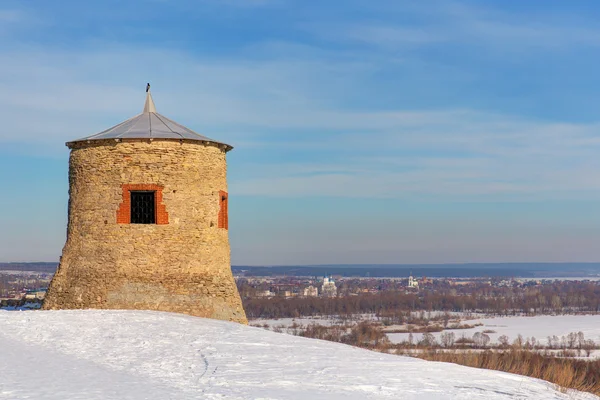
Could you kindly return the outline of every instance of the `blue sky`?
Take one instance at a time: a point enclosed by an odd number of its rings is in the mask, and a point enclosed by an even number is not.
[[[157,111],[205,135],[235,146],[228,155],[232,257],[233,264],[395,263],[600,261],[600,79],[597,71],[600,59],[600,7],[596,1],[348,1],[228,0],[169,1],[153,0],[87,2],[66,0],[60,2],[2,0],[0,8],[0,177],[3,184],[0,205],[0,261],[58,260],[66,236],[68,151],[64,142],[103,130],[141,112],[145,83],[151,81]]]

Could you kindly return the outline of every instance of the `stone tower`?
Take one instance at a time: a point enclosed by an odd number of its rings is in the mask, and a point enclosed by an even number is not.
[[[84,308],[157,310],[184,313],[197,316],[248,323],[230,268],[230,249],[228,237],[226,154],[232,147],[200,135],[156,112],[148,85],[145,105],[142,113],[101,133],[67,143],[70,150],[69,178],[70,192],[67,237],[58,269],[50,285],[43,309],[80,309]]]

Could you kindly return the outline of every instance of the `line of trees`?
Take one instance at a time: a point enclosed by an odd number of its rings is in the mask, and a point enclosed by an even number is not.
[[[496,315],[508,315],[525,314],[529,315],[559,313],[600,312],[600,285],[590,282],[578,282],[561,281],[550,284],[532,287],[492,287],[486,286],[429,290],[423,290],[415,293],[396,290],[373,293],[362,293],[357,295],[332,298],[243,298],[246,315],[252,319],[263,318],[267,319],[321,315],[347,315],[363,313],[369,313],[393,320],[393,323],[404,323],[409,312],[423,310],[432,311],[479,312]]]
[[[557,354],[566,357],[572,357],[584,355],[589,357],[593,350],[600,348],[593,340],[585,338],[583,332],[573,332],[561,337],[553,336],[549,336],[546,343],[542,343],[534,337],[524,337],[520,334],[511,342],[507,335],[502,335],[498,337],[497,344],[490,344],[491,340],[490,336],[485,332],[476,332],[470,337],[463,336],[459,337],[453,332],[444,332],[440,334],[439,341],[432,333],[424,333],[419,341],[415,341],[410,333],[409,339],[393,346],[398,349],[410,348],[429,349],[487,349],[491,348],[500,349],[504,349],[515,348],[521,350],[560,350]]]

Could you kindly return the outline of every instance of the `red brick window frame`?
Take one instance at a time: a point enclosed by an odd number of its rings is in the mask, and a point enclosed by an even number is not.
[[[160,225],[168,224],[168,214],[166,210],[166,207],[163,203],[163,196],[162,192],[164,188],[163,186],[152,184],[122,184],[122,201],[117,211],[117,224],[131,224],[131,191],[152,191],[155,195],[155,224]]]
[[[224,191],[219,191],[219,202],[220,208],[219,206],[218,223],[218,227],[221,228],[228,229],[228,193]]]

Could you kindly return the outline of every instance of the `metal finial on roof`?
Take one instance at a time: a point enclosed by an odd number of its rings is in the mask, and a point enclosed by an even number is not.
[[[150,90],[150,85],[151,84],[147,83],[146,90],[147,96],[146,94],[146,99],[143,111],[143,113],[156,113],[156,110],[155,105],[152,98]]]

